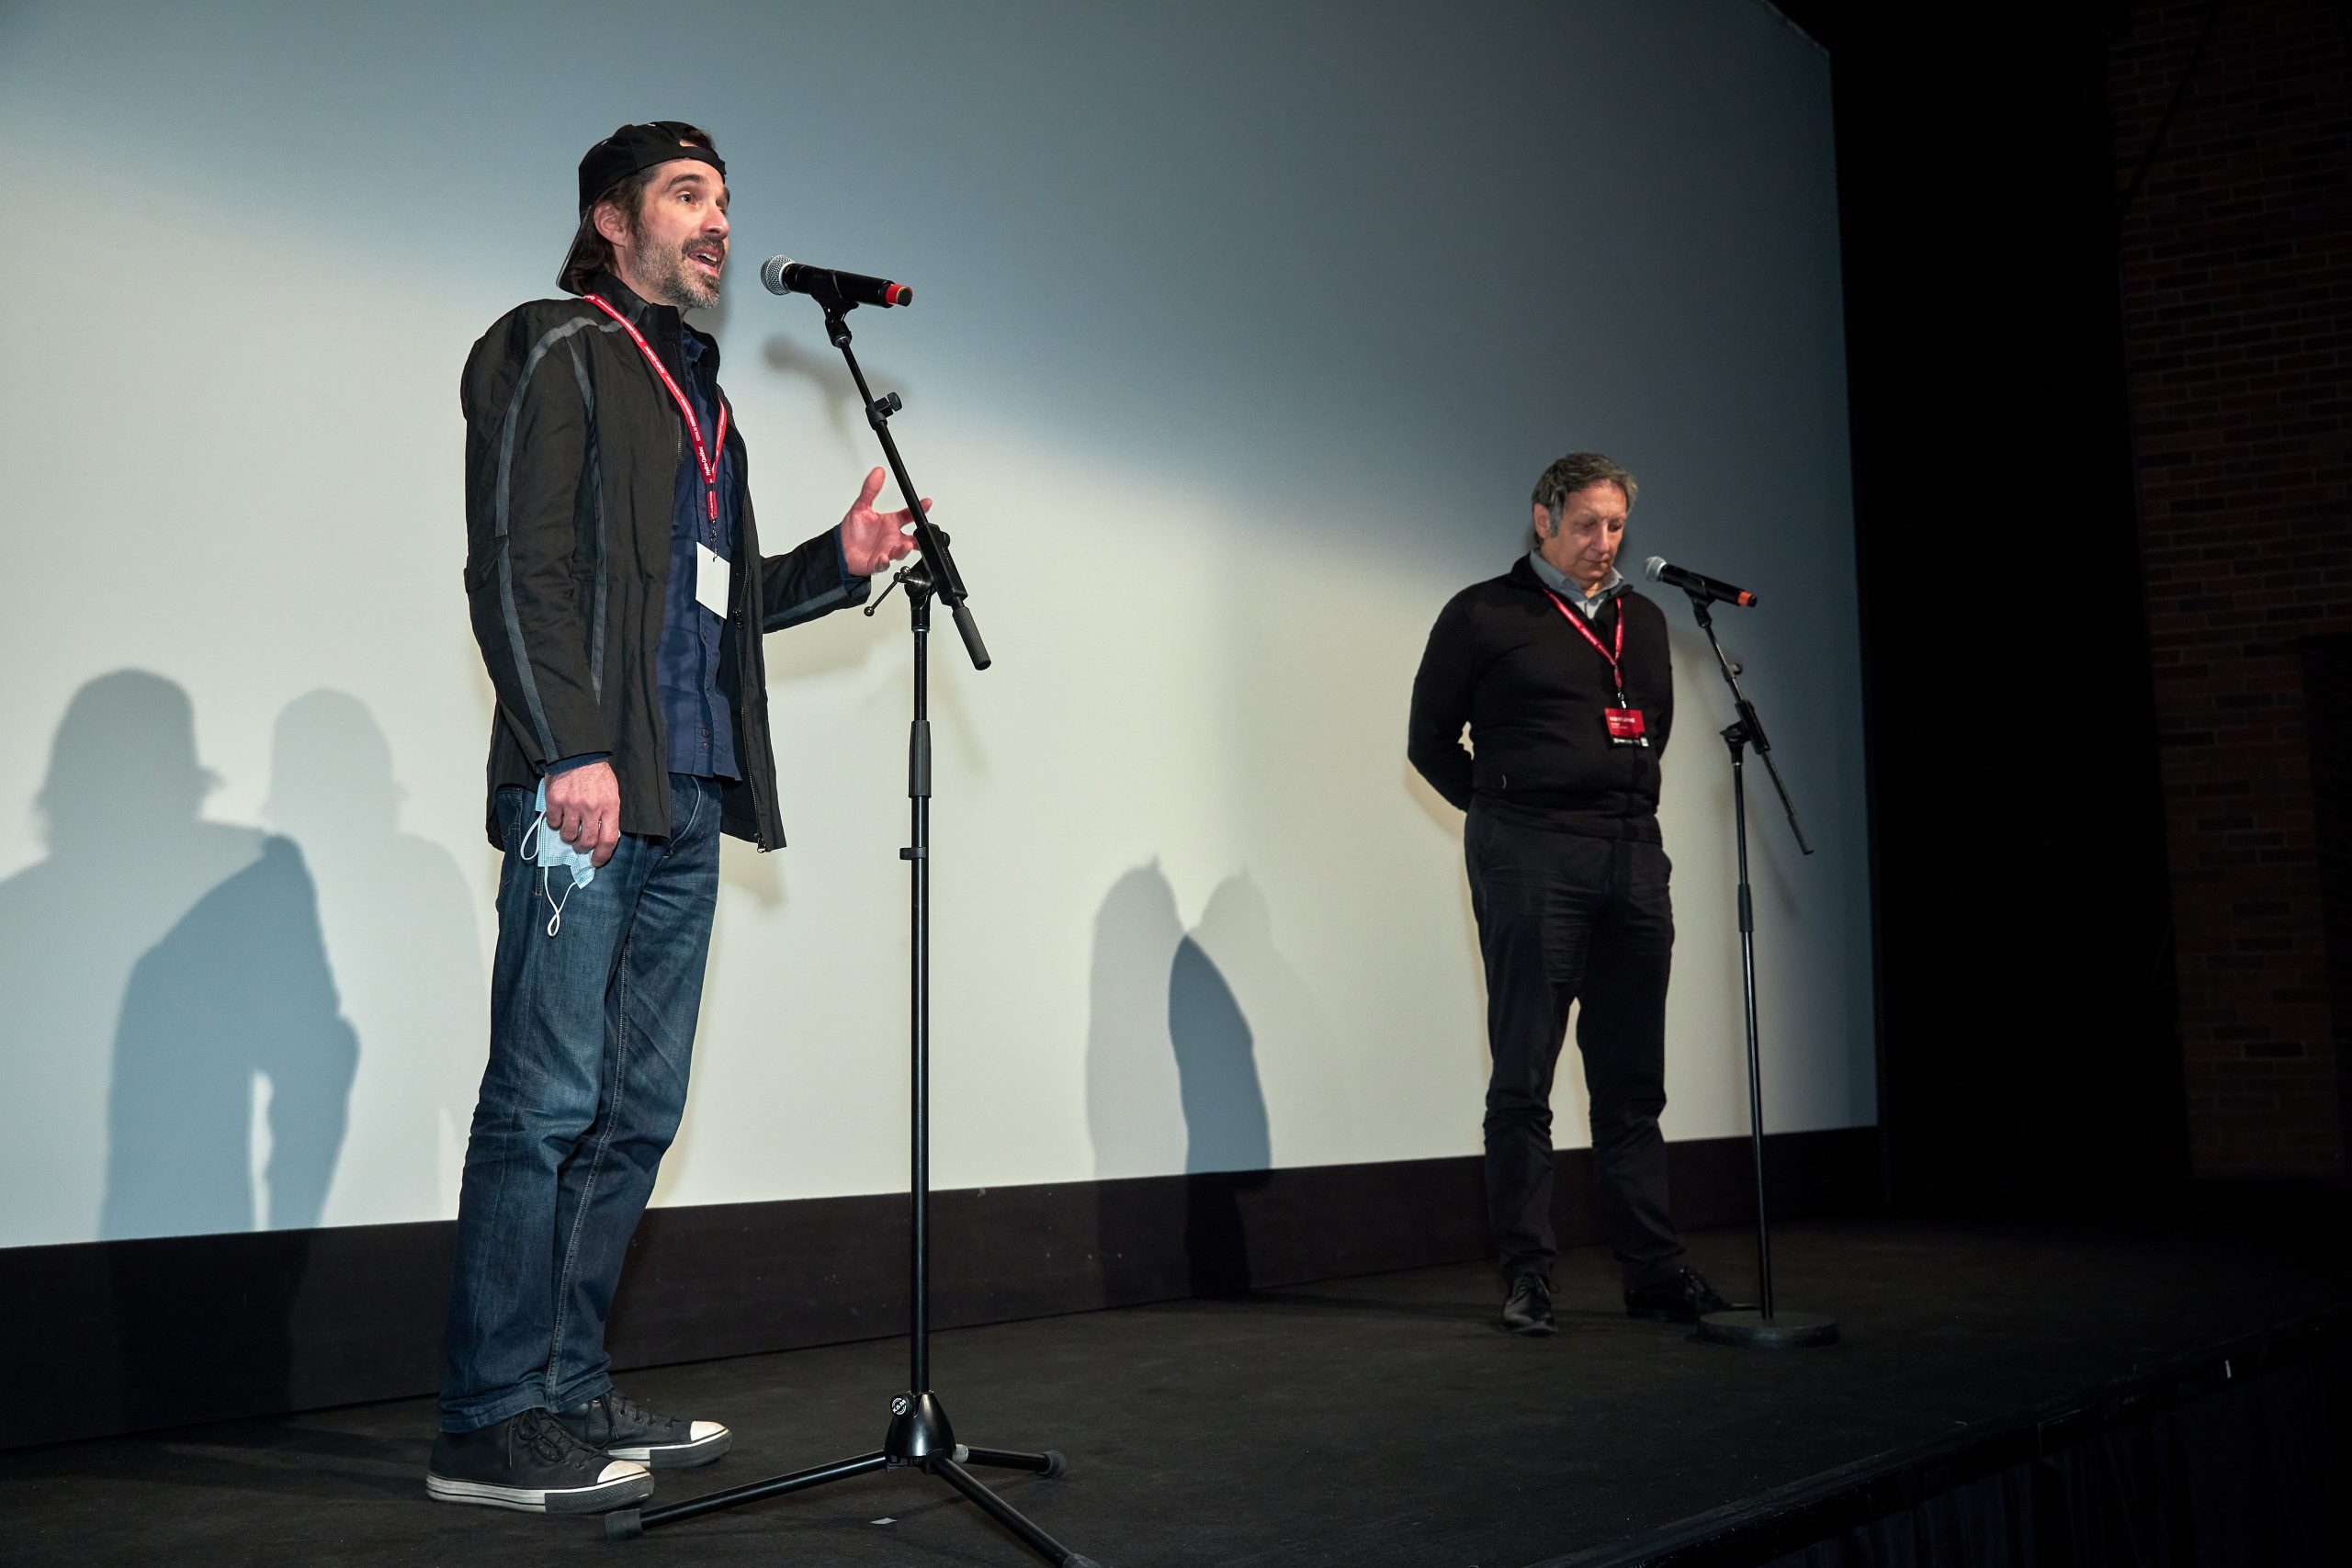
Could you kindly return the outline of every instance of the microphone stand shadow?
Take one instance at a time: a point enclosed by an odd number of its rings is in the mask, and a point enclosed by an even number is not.
[[[945,599],[975,669],[985,670],[991,662],[966,602],[966,589],[948,549],[948,536],[929,523],[887,424],[902,405],[898,393],[875,398],[851,349],[851,333],[843,317],[856,303],[823,276],[797,290],[811,294],[823,306],[830,340],[841,350],[891,471],[914,514],[919,559],[895,574],[889,588],[905,587],[914,648],[909,784],[912,842],[899,852],[911,873],[910,1371],[908,1389],[890,1398],[890,1423],[878,1450],[650,1510],[625,1508],[605,1515],[607,1540],[636,1539],[647,1529],[880,1471],[912,1467],[947,1483],[1056,1568],[1101,1568],[1094,1561],[1065,1547],[972,1474],[967,1465],[1024,1471],[1057,1478],[1067,1466],[1063,1454],[973,1447],[956,1441],[944,1406],[930,1386],[928,1274],[928,1148],[929,882],[931,743],[927,708],[927,644],[933,599]]]

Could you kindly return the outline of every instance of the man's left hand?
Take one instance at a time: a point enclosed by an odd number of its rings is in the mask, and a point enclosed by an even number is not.
[[[848,570],[857,576],[871,576],[914,549],[914,540],[902,531],[915,520],[912,509],[877,513],[872,506],[885,481],[886,470],[878,466],[869,472],[857,498],[841,523],[842,546]],[[932,500],[925,497],[921,503],[925,513],[931,509]]]

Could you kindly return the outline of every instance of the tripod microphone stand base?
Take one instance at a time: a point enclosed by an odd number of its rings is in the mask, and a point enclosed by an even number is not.
[[[1837,1320],[1821,1314],[1799,1312],[1779,1312],[1769,1316],[1758,1309],[1747,1308],[1705,1314],[1698,1320],[1697,1334],[1702,1341],[1753,1348],[1794,1348],[1827,1345],[1838,1342],[1839,1332]]]
[[[1101,1568],[1094,1561],[1062,1545],[969,1472],[967,1465],[1029,1471],[1051,1479],[1063,1473],[1067,1461],[1057,1450],[1034,1452],[968,1447],[956,1441],[943,1406],[933,1393],[900,1393],[891,1400],[892,1418],[881,1450],[654,1509],[623,1508],[604,1515],[606,1540],[614,1541],[639,1539],[647,1529],[714,1511],[886,1470],[915,1468],[946,1482],[1046,1562],[1059,1568]]]

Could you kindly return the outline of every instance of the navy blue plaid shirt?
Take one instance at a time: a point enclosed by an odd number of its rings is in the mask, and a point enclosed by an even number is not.
[[[725,618],[703,606],[696,597],[699,543],[732,564],[739,553],[741,502],[736,468],[723,447],[718,451],[718,516],[712,519],[705,503],[702,478],[691,440],[684,440],[678,471],[673,521],[671,567],[656,674],[669,740],[669,772],[727,779],[741,779],[732,716],[718,680]],[[679,334],[685,372],[682,384],[707,443],[716,438],[719,402],[711,358],[699,334],[688,327]]]

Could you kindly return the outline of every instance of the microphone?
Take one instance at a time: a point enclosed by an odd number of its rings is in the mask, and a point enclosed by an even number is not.
[[[823,301],[837,298],[847,303],[886,307],[911,305],[912,288],[878,277],[823,268],[798,263],[785,255],[775,255],[763,264],[759,275],[767,290],[779,295],[794,292],[814,295]]]
[[[1757,605],[1758,595],[1730,584],[1668,563],[1662,557],[1651,557],[1645,563],[1645,576],[1649,581],[1666,583],[1703,598],[1746,607]]]

